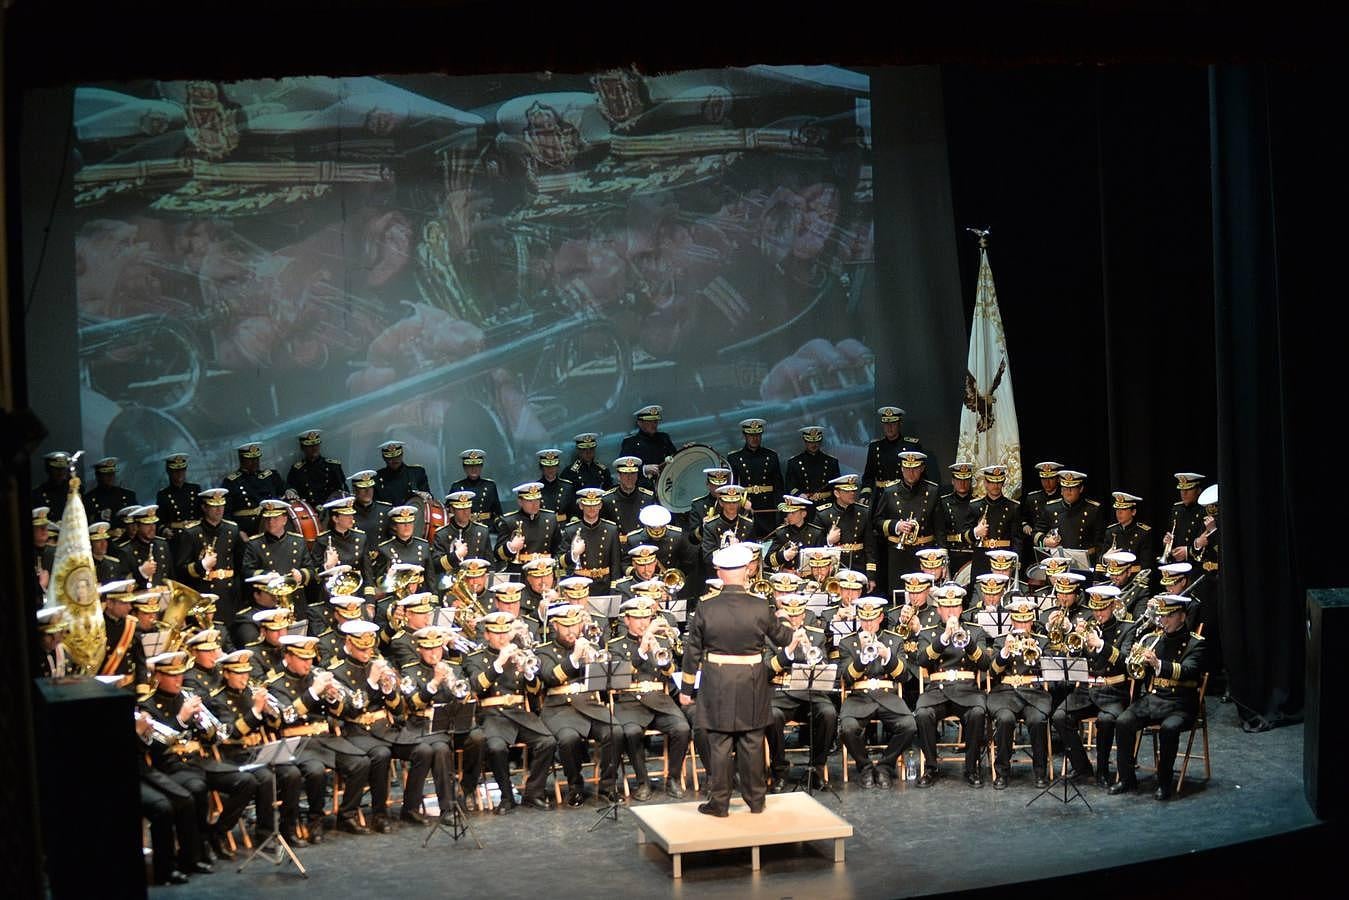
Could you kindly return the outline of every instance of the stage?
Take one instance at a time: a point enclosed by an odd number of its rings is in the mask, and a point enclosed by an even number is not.
[[[1288,872],[1289,856],[1270,848],[1284,844],[1305,853],[1311,831],[1276,844],[1263,839],[1316,825],[1302,792],[1302,726],[1291,726],[1260,734],[1242,733],[1233,706],[1209,700],[1213,780],[1188,782],[1183,797],[1162,804],[1151,799],[1152,778],[1144,774],[1139,794],[1112,798],[1093,786],[1081,788],[1094,809],[1076,803],[1067,808],[1045,797],[1027,809],[1031,796],[1029,766],[1016,766],[1009,790],[969,789],[954,768],[930,790],[901,786],[886,792],[839,785],[841,802],[817,792],[818,802],[852,826],[845,863],[835,863],[826,843],[764,846],[759,871],[752,871],[749,849],[700,851],[683,858],[682,879],[671,879],[671,857],[653,845],[634,843],[639,821],[631,811],[587,834],[596,808],[542,812],[518,810],[506,817],[476,814],[471,819],[486,849],[438,834],[424,851],[425,829],[405,824],[396,834],[359,837],[336,833],[324,844],[298,851],[311,876],[302,880],[292,867],[255,863],[241,876],[228,864],[181,887],[151,889],[154,897],[298,896],[305,893],[332,898],[427,896],[451,890],[460,896],[514,896],[585,892],[590,897],[680,896],[693,891],[700,897],[887,897],[944,894],[1020,881],[1075,877],[1095,896],[1114,896],[1127,886],[1113,874],[1093,870],[1133,866],[1132,890],[1165,872],[1168,884],[1179,888],[1203,866],[1205,885],[1247,889],[1263,870]],[[1137,863],[1188,854],[1187,858],[1139,870]],[[1258,840],[1258,862],[1251,850],[1220,849]],[[837,784],[837,755],[830,770]],[[707,818],[708,826],[731,821]]]

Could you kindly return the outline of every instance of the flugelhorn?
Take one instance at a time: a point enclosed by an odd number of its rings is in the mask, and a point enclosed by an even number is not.
[[[672,593],[676,593],[682,590],[686,584],[686,580],[683,573],[680,569],[671,567],[664,570],[661,574],[660,578],[666,589]]]
[[[899,546],[904,547],[916,545],[919,535],[920,528],[915,516],[911,514],[906,518],[899,520],[900,524],[907,523],[911,523],[915,526],[909,531],[899,531],[897,537]]]
[[[1148,675],[1148,665],[1144,659],[1148,652],[1154,650],[1164,634],[1164,630],[1159,630],[1146,635],[1133,645],[1126,659],[1126,671],[1130,678],[1136,681],[1143,681]]]

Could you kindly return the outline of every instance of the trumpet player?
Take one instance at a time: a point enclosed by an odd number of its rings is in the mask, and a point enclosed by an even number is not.
[[[185,647],[193,659],[192,666],[184,677],[184,686],[196,695],[208,697],[223,684],[222,673],[218,664],[222,655],[222,648],[219,629],[210,628],[198,632],[186,640]]]
[[[1130,618],[1119,619],[1113,610],[1120,593],[1115,585],[1098,585],[1087,589],[1084,603],[1096,627],[1085,632],[1083,654],[1087,660],[1092,683],[1075,685],[1052,715],[1052,724],[1064,747],[1074,775],[1083,778],[1095,777],[1096,785],[1104,789],[1110,786],[1109,758],[1116,731],[1116,721],[1129,703],[1130,687],[1125,671],[1126,658],[1121,648],[1133,624]],[[1085,751],[1080,734],[1081,721],[1096,716],[1096,764],[1094,770]]]
[[[802,549],[823,544],[825,534],[819,525],[808,523],[807,519],[815,504],[804,496],[784,495],[776,507],[784,521],[768,534],[769,547],[766,558],[768,569],[781,572],[795,572],[803,568]]]
[[[506,613],[492,612],[479,619],[479,630],[487,645],[464,658],[464,672],[477,699],[486,758],[502,794],[494,814],[510,813],[516,806],[509,776],[509,747],[518,740],[526,744],[530,766],[522,793],[523,804],[528,808],[545,809],[550,807],[545,795],[556,744],[552,733],[539,717],[528,709],[527,700],[540,694],[539,662],[515,642],[515,619]]]
[[[657,545],[639,543],[629,543],[627,554],[629,561],[629,574],[612,582],[612,590],[627,599],[633,597],[635,584],[657,579],[660,568]]]
[[[398,670],[418,660],[419,655],[412,635],[431,624],[433,612],[433,595],[428,592],[418,592],[397,601],[403,623],[389,640],[385,655],[393,667]]]
[[[899,683],[913,679],[917,669],[906,659],[901,635],[884,629],[885,601],[878,597],[863,597],[856,602],[859,631],[842,640],[840,657],[841,681],[849,692],[839,712],[842,742],[854,759],[861,787],[890,788],[895,764],[912,742],[917,732],[916,718],[900,692]],[[886,748],[874,764],[871,759],[863,736],[871,720],[880,720],[888,736]]]
[[[785,743],[785,727],[788,720],[807,722],[811,755],[807,777],[822,787],[829,752],[833,747],[838,725],[838,712],[833,699],[834,684],[822,681],[816,690],[808,691],[788,691],[786,687],[793,667],[798,664],[823,664],[828,660],[827,634],[824,628],[807,624],[805,600],[798,595],[778,598],[778,618],[793,630],[791,639],[785,646],[770,642],[771,654],[767,661],[775,686],[771,710],[772,718],[766,731],[770,754],[770,791],[777,794],[785,788],[789,771]]]
[[[934,599],[941,622],[940,628],[920,633],[917,664],[926,670],[928,682],[918,698],[915,716],[919,738],[926,761],[926,769],[916,782],[918,787],[930,786],[937,771],[937,724],[948,715],[958,715],[962,719],[965,744],[964,778],[971,787],[983,787],[980,759],[985,738],[986,705],[984,693],[977,684],[978,673],[988,668],[990,659],[985,632],[976,625],[961,625],[960,620],[964,592],[941,590]]]
[[[978,576],[974,579],[979,600],[978,604],[971,607],[962,614],[961,619],[968,624],[977,624],[981,613],[997,614],[1001,609],[1009,582],[1008,576],[1002,574],[990,572]]]
[[[860,477],[855,474],[837,476],[829,481],[832,491],[832,502],[816,503],[816,522],[824,531],[826,545],[837,549],[840,553],[839,566],[866,573],[869,582],[868,589],[873,588],[876,575],[870,505],[859,501]]]
[[[1102,560],[1105,567],[1106,583],[1119,589],[1117,603],[1132,619],[1142,615],[1149,593],[1148,589],[1151,570],[1141,568],[1137,563],[1137,556],[1127,551],[1114,551],[1102,555]]]
[[[310,628],[310,632],[320,639],[320,660],[330,660],[339,655],[346,638],[342,626],[349,622],[365,621],[365,604],[358,595],[334,595],[328,599],[327,605],[331,610],[331,615],[319,628]],[[376,632],[380,631],[376,625]]]
[[[1164,554],[1161,563],[1190,561],[1196,539],[1206,531],[1204,522],[1205,510],[1198,502],[1201,484],[1206,476],[1192,472],[1179,472],[1174,474],[1179,500],[1172,505],[1170,515],[1170,527],[1163,537]]]
[[[439,808],[442,814],[448,814],[455,801],[451,781],[454,777],[454,749],[463,749],[463,767],[460,780],[466,807],[476,806],[474,795],[479,778],[485,741],[481,729],[473,727],[470,688],[460,669],[445,660],[446,645],[451,636],[448,630],[430,626],[419,628],[412,636],[418,657],[396,671],[406,702],[405,722],[394,737],[394,755],[410,762],[399,819],[416,824],[426,824],[427,820],[419,808],[428,774],[433,778]],[[443,731],[432,730],[433,708],[444,704],[454,710],[453,727]]]
[[[850,569],[840,569],[835,576],[837,582],[836,603],[826,608],[820,616],[820,624],[827,629],[835,621],[844,622],[855,618],[855,602],[860,598],[868,583],[867,576],[862,572]],[[837,647],[834,647],[831,656],[836,656]]]
[[[524,564],[541,555],[557,558],[560,548],[560,530],[555,513],[542,509],[542,485],[538,482],[527,482],[514,487],[518,506],[517,510],[500,517],[496,527],[497,537],[495,552],[497,559],[507,571],[519,572]]]
[[[1035,463],[1034,468],[1040,484],[1040,489],[1024,492],[1021,504],[1021,533],[1027,538],[1031,539],[1034,547],[1034,532],[1040,513],[1049,502],[1059,499],[1059,472],[1065,467],[1062,463],[1051,461]]]
[[[1018,720],[1025,723],[1030,742],[1035,786],[1040,789],[1048,785],[1048,741],[1047,724],[1052,708],[1052,698],[1042,683],[1039,657],[1047,651],[1048,638],[1032,632],[1037,618],[1034,602],[1024,598],[1011,608],[1011,630],[994,644],[989,667],[989,689],[986,701],[988,715],[992,720],[994,748],[993,773],[993,789],[1006,789],[1010,775],[1013,736]]]
[[[614,692],[614,721],[621,731],[623,745],[637,781],[632,796],[637,802],[649,799],[652,794],[646,761],[645,730],[654,728],[664,736],[668,758],[668,775],[665,785],[667,795],[676,800],[683,799],[685,791],[680,782],[691,737],[691,726],[668,691],[677,663],[678,649],[673,639],[675,634],[661,617],[656,604],[648,598],[635,597],[624,602],[621,609],[625,633],[609,642],[606,647],[612,659],[630,662],[634,671],[631,685]]]
[[[443,574],[457,574],[467,560],[491,556],[491,534],[487,525],[473,520],[472,515],[475,498],[474,492],[470,490],[458,490],[445,495],[445,503],[450,513],[450,521],[435,532],[432,544],[432,554],[435,570]]]
[[[252,663],[257,679],[264,679],[273,673],[281,670],[285,653],[284,640],[293,621],[290,610],[281,608],[258,610],[253,616],[254,622],[259,630],[259,637],[244,648],[252,651]]]
[[[207,702],[213,714],[228,726],[228,738],[219,742],[219,751],[224,760],[239,765],[249,763],[254,749],[266,741],[266,731],[280,726],[279,707],[260,682],[252,681],[251,651],[241,649],[221,658],[219,666],[223,682],[209,697]],[[311,787],[310,796],[317,797],[321,806],[324,789],[324,770],[322,764],[312,759],[302,766],[295,764],[274,764],[267,769],[253,769],[253,773],[270,771],[275,793],[281,799],[280,832],[287,842],[300,847],[307,845],[297,834],[298,811],[301,788],[307,784]],[[259,793],[256,799],[258,830],[263,840],[276,823],[273,803],[266,802],[263,783],[259,781]]]
[[[362,798],[370,778],[370,760],[363,751],[345,738],[333,733],[328,717],[341,718],[345,702],[342,689],[330,671],[314,669],[319,645],[316,637],[286,634],[281,640],[284,651],[282,668],[265,679],[266,690],[276,699],[280,714],[279,737],[306,736],[310,739],[301,757],[305,766],[312,766],[312,759],[342,775],[346,787],[337,814],[337,829],[354,834],[370,834],[370,829],[359,821],[358,814]],[[309,795],[309,840],[322,839],[323,819],[319,812],[324,806],[321,792],[316,796],[311,787]]]
[[[205,706],[204,697],[183,694],[183,677],[190,665],[187,652],[177,651],[153,656],[148,661],[154,680],[154,692],[140,703],[140,709],[161,725],[185,735],[172,743],[151,742],[150,749],[152,766],[175,781],[193,795],[199,833],[205,837],[207,847],[217,858],[234,859],[234,852],[228,849],[225,836],[238,822],[249,802],[259,795],[259,805],[274,803],[276,785],[268,772],[261,780],[239,771],[237,766],[212,760],[205,748],[222,737],[220,724]],[[209,822],[209,791],[217,791],[224,795],[223,806],[214,824]]]
[[[730,544],[754,541],[755,530],[754,519],[744,513],[742,506],[746,498],[744,487],[733,484],[725,484],[716,488],[717,512],[702,522],[701,555],[706,569],[713,568],[711,560],[713,554],[719,549]]]
[[[390,593],[397,593],[387,581],[386,576],[398,565],[419,567],[422,574],[421,581],[425,581],[425,573],[432,571],[432,547],[423,537],[414,534],[417,510],[412,505],[399,505],[389,511],[388,520],[392,536],[379,543],[372,568],[375,586],[372,596],[378,600],[386,597]],[[383,621],[390,601],[378,604],[376,622]]]
[[[935,483],[924,478],[927,454],[914,450],[905,450],[899,453],[901,479],[872,497],[873,528],[878,548],[883,541],[886,547],[886,561],[890,588],[897,587],[900,574],[918,569],[913,551],[934,544],[934,531],[939,489]]]
[[[344,701],[338,713],[344,738],[364,753],[369,761],[369,782],[373,829],[386,834],[393,829],[388,814],[389,777],[395,729],[393,719],[403,712],[397,672],[386,660],[376,654],[377,626],[361,618],[342,622],[340,631],[344,638],[342,648],[327,664],[326,669],[343,689]]]
[[[614,522],[603,520],[601,515],[604,493],[600,488],[583,488],[576,492],[576,500],[580,513],[578,519],[562,529],[561,545],[567,549],[566,562],[571,574],[589,578],[601,593],[608,592],[611,581],[620,575],[622,563],[618,527]]]
[[[1180,732],[1193,727],[1198,710],[1200,680],[1207,667],[1206,643],[1202,636],[1188,630],[1186,615],[1192,599],[1172,594],[1161,594],[1156,597],[1157,631],[1145,636],[1131,629],[1120,650],[1128,660],[1138,646],[1137,658],[1143,677],[1135,681],[1135,699],[1117,719],[1116,728],[1119,781],[1110,788],[1111,795],[1136,791],[1138,786],[1135,768],[1135,737],[1148,724],[1160,724],[1160,749],[1154,798],[1160,801],[1170,799],[1174,789],[1172,779]]]
[[[590,618],[584,607],[574,603],[553,608],[548,620],[555,636],[551,642],[539,646],[537,650],[544,695],[541,717],[557,741],[558,754],[569,786],[565,798],[568,806],[575,807],[582,805],[585,799],[582,772],[584,741],[592,738],[599,744],[601,759],[598,800],[616,801],[617,753],[610,725],[611,713],[601,700],[599,692],[586,690],[584,682],[587,664],[597,660],[605,646],[597,629],[591,639],[582,635],[583,628]]]
[[[1002,465],[990,465],[979,470],[984,480],[985,496],[971,503],[967,529],[964,533],[965,544],[973,548],[972,578],[994,570],[988,552],[997,550],[1012,551],[1018,543],[1022,517],[1021,504],[1003,493],[1008,473],[1007,467]]]

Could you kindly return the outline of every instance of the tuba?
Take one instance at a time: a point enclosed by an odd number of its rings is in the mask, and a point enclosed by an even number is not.
[[[461,574],[456,576],[446,594],[456,603],[455,609],[454,622],[466,635],[476,635],[476,620],[487,613],[482,601],[468,588],[464,576]]]
[[[171,652],[181,650],[187,639],[196,631],[187,625],[188,617],[195,615],[200,615],[203,609],[215,606],[195,590],[177,581],[166,579],[164,588],[169,592],[169,598],[158,625],[159,629],[169,633],[163,652]]]

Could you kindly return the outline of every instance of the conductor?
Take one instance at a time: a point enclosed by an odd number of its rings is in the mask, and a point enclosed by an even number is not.
[[[709,799],[698,806],[698,812],[723,818],[729,815],[733,743],[742,794],[752,814],[764,812],[767,783],[764,754],[764,733],[771,720],[772,686],[764,655],[771,645],[786,646],[792,640],[792,629],[777,619],[767,602],[746,590],[747,566],[753,554],[745,544],[732,544],[714,552],[711,561],[724,585],[720,594],[702,603],[691,621],[686,635],[680,703],[691,706],[695,684],[699,684],[699,697],[695,714],[695,727],[706,733]]]

